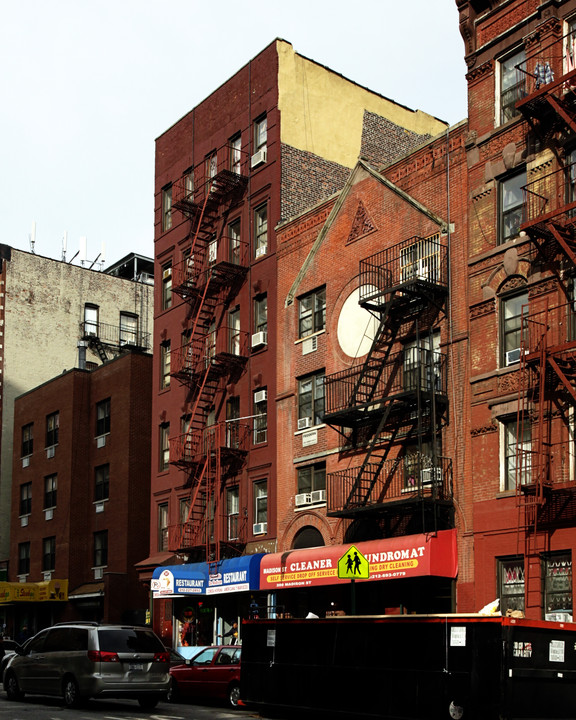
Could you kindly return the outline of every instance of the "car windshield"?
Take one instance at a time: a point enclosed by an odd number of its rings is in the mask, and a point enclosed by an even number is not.
[[[218,648],[207,648],[201,652],[196,656],[192,660],[193,664],[210,664],[218,650]]]
[[[126,652],[136,652],[147,653],[164,652],[164,647],[158,638],[152,631],[123,628],[116,629],[102,629],[98,630],[99,644],[101,651],[121,653]]]

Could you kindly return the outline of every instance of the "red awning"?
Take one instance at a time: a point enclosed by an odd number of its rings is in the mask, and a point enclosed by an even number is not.
[[[352,545],[368,560],[370,576],[366,581],[357,578],[357,582],[427,576],[435,576],[455,578],[458,572],[456,530],[446,530],[431,534],[412,535],[358,543]],[[352,544],[304,549],[264,555],[260,565],[260,590],[339,584],[349,582],[349,578],[338,578],[338,563],[351,548]]]

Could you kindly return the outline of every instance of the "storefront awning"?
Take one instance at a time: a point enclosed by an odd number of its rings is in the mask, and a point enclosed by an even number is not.
[[[53,580],[30,583],[0,582],[0,604],[4,604],[12,602],[33,602],[56,601],[64,601],[68,600],[68,580],[53,579]]]
[[[358,582],[428,576],[456,578],[458,572],[456,530],[447,530],[427,535],[422,534],[355,543],[354,547],[367,559],[369,567],[369,578],[365,580],[357,579]],[[268,590],[348,583],[349,578],[338,578],[338,562],[351,549],[349,544],[288,551],[263,556],[260,565],[260,590]]]
[[[177,596],[195,594],[204,594],[207,583],[207,563],[194,563],[160,567],[155,568],[152,575],[151,588],[154,598],[170,597]]]
[[[210,565],[206,595],[254,590],[258,590],[260,578],[260,564],[263,554],[247,555],[221,561],[214,565]]]

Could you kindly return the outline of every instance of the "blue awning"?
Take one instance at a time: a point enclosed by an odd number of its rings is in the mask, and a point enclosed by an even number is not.
[[[258,590],[260,582],[260,561],[265,554],[261,553],[222,560],[216,563],[197,563],[158,567],[154,569],[151,584],[151,588],[154,598],[171,597],[186,595],[209,595]]]

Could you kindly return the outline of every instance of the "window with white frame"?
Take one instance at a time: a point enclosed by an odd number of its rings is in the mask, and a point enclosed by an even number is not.
[[[498,98],[499,114],[499,124],[502,124],[518,116],[519,112],[516,108],[516,102],[526,96],[526,74],[517,66],[524,65],[526,58],[524,48],[499,60],[498,66],[499,70],[499,94]]]
[[[138,346],[138,316],[132,313],[120,312],[119,341],[121,346],[127,345],[132,346]]]
[[[521,171],[500,180],[498,184],[499,192],[499,215],[498,240],[499,244],[504,243],[513,238],[518,236],[523,216],[523,209],[524,201],[523,188],[527,183],[526,171],[524,167]]]
[[[267,295],[263,294],[254,299],[254,333],[267,332]]]
[[[194,198],[194,173],[192,168],[190,168],[185,171],[183,178],[185,198],[188,202],[193,202]]]
[[[241,241],[241,224],[240,219],[236,219],[228,225],[229,256],[229,261],[233,264],[240,265],[242,260],[240,243]]]
[[[525,612],[525,581],[524,556],[515,556],[513,557],[497,559],[498,583],[498,595],[500,599],[500,610],[503,616],[508,610]]]
[[[169,469],[169,462],[170,458],[169,449],[169,443],[170,423],[165,422],[160,425],[160,437],[159,441],[160,445],[159,462],[159,470],[164,471]]]
[[[168,502],[158,504],[158,551],[160,552],[168,550]]]
[[[267,202],[255,208],[254,213],[254,255],[257,258],[267,253],[267,229],[268,225],[267,210]]]
[[[325,329],[326,321],[326,287],[321,287],[301,297],[298,302],[299,324],[299,338],[302,338]]]
[[[172,304],[172,267],[170,262],[162,266],[162,287],[161,308],[164,310],[170,308]]]
[[[517,484],[529,484],[531,476],[531,427],[527,417],[519,423],[518,418],[514,416],[503,421],[504,455],[504,464],[503,491],[516,490]]]
[[[572,565],[571,550],[545,554],[542,559],[544,584],[544,619],[553,621],[572,622],[573,616]]]
[[[162,190],[162,231],[164,232],[172,228],[172,185],[167,185]]]
[[[216,151],[212,151],[206,158],[205,162],[206,174],[207,179],[210,180],[216,176],[218,167],[217,156]]]
[[[528,308],[528,292],[523,292],[518,294],[505,296],[501,299],[500,306],[501,338],[501,366],[505,367],[519,363],[521,356],[522,324],[522,318],[527,314]]]
[[[253,392],[253,404],[254,426],[253,440],[254,444],[259,444],[267,442],[267,388],[261,388]]]
[[[262,524],[267,523],[267,480],[254,482],[254,520],[255,524]]]
[[[233,173],[237,174],[241,174],[241,134],[239,133],[230,139],[230,168]]]
[[[235,486],[226,489],[226,508],[227,530],[227,539],[230,541],[239,539],[239,520],[240,516],[239,511],[239,486]]]
[[[256,119],[254,123],[254,153],[266,147],[267,143],[267,116],[263,115]]]
[[[161,373],[160,384],[162,389],[170,387],[171,369],[171,344],[170,340],[164,340],[160,346],[160,361]]]
[[[240,314],[240,310],[237,306],[229,312],[228,316],[229,350],[230,354],[236,355],[240,355],[242,350],[241,345]]]
[[[325,491],[326,487],[326,462],[320,462],[314,464],[299,468],[297,472],[297,490],[298,494],[305,493],[311,493],[317,491]]]
[[[298,380],[298,412],[299,428],[301,420],[308,419],[308,426],[320,425],[323,421],[324,407],[324,371],[321,371],[305,377]]]
[[[99,333],[99,306],[92,304],[85,304],[84,309],[84,335],[88,337],[98,337]]]

